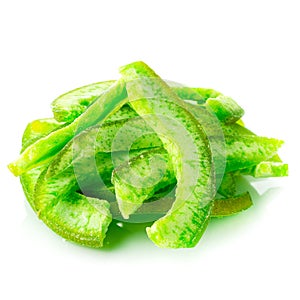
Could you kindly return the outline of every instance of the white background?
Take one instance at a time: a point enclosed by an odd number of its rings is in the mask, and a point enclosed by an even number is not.
[[[188,1],[35,1],[0,1],[0,21],[1,43],[0,49],[1,145],[1,199],[0,222],[1,237],[0,258],[0,299],[7,299],[143,299],[300,299],[299,285],[299,238],[300,220],[299,174],[300,162],[297,148],[299,136],[299,81],[300,77],[299,16],[298,1]],[[27,205],[18,180],[7,170],[6,165],[17,157],[22,133],[26,124],[33,119],[51,116],[50,103],[58,95],[81,85],[118,77],[118,67],[136,60],[144,60],[164,78],[196,86],[212,87],[236,99],[246,111],[245,121],[250,128],[259,134],[283,139],[287,142],[280,153],[290,165],[290,178],[260,181],[254,184],[258,190],[254,207],[242,214],[226,219],[212,221],[197,247],[192,249],[170,250],[156,248],[142,231],[131,232],[109,249],[99,250],[88,249],[63,241],[39,221]]]

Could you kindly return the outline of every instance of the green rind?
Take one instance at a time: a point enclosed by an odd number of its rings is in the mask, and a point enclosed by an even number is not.
[[[162,248],[190,248],[196,246],[205,231],[209,221],[211,210],[211,203],[206,206],[199,209],[199,203],[191,202],[186,202],[185,205],[180,207],[156,221],[151,227],[147,227],[146,230],[148,237],[158,246]]]
[[[72,241],[81,245],[96,248],[101,248],[109,226],[112,220],[112,217],[109,208],[109,204],[107,201],[83,196],[79,194],[72,194],[72,200],[64,198],[52,207],[41,212],[39,216],[45,223],[49,227],[56,233],[67,240]]]
[[[206,105],[217,117],[221,122],[228,123],[234,123],[240,119],[244,114],[244,111],[232,98],[225,96],[222,95],[215,98],[211,98],[207,99],[206,104]]]
[[[200,125],[186,109],[184,102],[179,99],[172,91],[148,66],[141,62],[138,62],[122,67],[120,71],[125,81],[130,104],[142,117],[145,114],[152,114],[153,118],[153,123],[146,118],[145,119],[149,124],[159,135],[164,145],[172,160],[175,170],[177,182],[176,199],[170,211],[165,216],[154,223],[147,231],[149,237],[157,246],[174,248],[183,247],[190,247],[195,246],[202,234],[202,228],[206,227],[206,222],[209,218],[211,204],[214,191],[212,177],[212,164],[211,155],[206,136],[202,130]],[[185,144],[185,148],[180,148],[180,141],[174,137],[174,130],[172,135],[167,122],[163,122],[161,118],[156,117],[157,115],[168,117],[181,123],[183,127],[187,130],[196,148],[197,164],[200,164],[201,171],[196,179],[196,184],[192,187],[187,172],[193,168],[188,161],[190,158],[186,147],[190,146]],[[162,134],[161,130],[165,131],[165,135]]]
[[[45,171],[48,165],[43,165],[41,166],[33,169],[27,172],[26,172],[20,176],[20,181],[25,195],[28,202],[34,211],[36,212],[36,210],[34,198],[35,188],[39,177],[42,172]]]
[[[86,246],[98,248],[102,246],[105,235],[112,218],[109,208],[109,203],[106,201],[88,197],[76,193],[77,183],[72,168],[69,168],[58,176],[51,177],[47,176],[47,169],[42,173],[39,178],[36,186],[34,202],[37,213],[40,219],[51,229],[66,239]]]
[[[253,203],[250,195],[249,192],[247,192],[242,194],[225,199],[217,199],[214,201],[214,205],[213,207],[211,216],[214,217],[221,217],[230,216],[236,214],[249,208],[253,205]]]

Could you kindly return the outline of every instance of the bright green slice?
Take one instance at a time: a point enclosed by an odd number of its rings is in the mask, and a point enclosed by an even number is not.
[[[234,171],[250,167],[256,165],[262,161],[267,161],[270,157],[274,156],[283,143],[283,141],[272,138],[261,137],[257,136],[246,135],[236,136],[229,136],[225,135],[226,145],[226,172]]]
[[[52,107],[52,111],[56,120],[62,122],[71,122],[84,112],[87,108],[92,103],[116,82],[112,79],[111,81],[107,81],[95,83],[80,87],[70,91],[60,96],[53,101],[51,105]]]
[[[215,192],[213,174],[212,160],[207,138],[196,119],[189,112],[184,103],[147,65],[142,62],[136,62],[121,68],[120,71],[125,82],[129,101],[132,108],[145,119],[147,123],[160,137],[172,161],[177,182],[176,198],[171,208],[165,216],[155,222],[151,227],[147,228],[147,233],[149,237],[157,246],[170,248],[191,247],[196,245],[203,233],[209,219],[213,199]]]
[[[65,126],[65,123],[59,122],[52,118],[44,118],[46,119],[41,119],[35,120],[29,123],[26,128],[23,134],[22,141],[22,148],[21,152],[23,152],[27,147],[35,142],[41,138],[46,136],[52,132],[56,130]]]
[[[64,126],[65,123],[58,122],[52,118],[46,118],[44,119],[34,120],[27,125],[22,137],[22,148],[21,153],[29,146],[41,138],[46,136],[52,132]],[[20,181],[24,192],[27,199],[33,210],[36,211],[34,200],[34,194],[35,188],[38,178],[43,171],[48,167],[48,163],[44,165],[40,166],[22,174],[20,177]]]
[[[215,98],[211,98],[207,99],[206,104],[206,106],[210,108],[216,115],[219,120],[225,123],[234,123],[240,119],[244,114],[244,110],[231,98],[223,95],[221,95]]]
[[[103,94],[81,115],[72,123],[60,129],[53,132],[47,136],[37,141],[24,150],[18,159],[9,165],[9,168],[14,175],[18,176],[31,169],[45,163],[61,150],[67,143],[70,140],[78,133],[89,127],[94,125],[100,122],[104,122],[106,118],[111,115],[126,103],[126,91],[123,82],[120,80]]]
[[[214,202],[214,206],[212,212],[212,217],[223,217],[228,216],[239,213],[240,212],[247,209],[253,205],[253,203],[250,195],[247,191],[245,193],[238,195],[225,199],[216,199]]]
[[[262,162],[261,162],[253,168],[249,175],[251,175],[256,178],[279,177],[289,176],[288,175],[288,164],[287,164],[280,162],[274,162],[264,161]]]
[[[48,227],[61,236],[66,239],[86,246],[98,248],[103,246],[103,241],[112,218],[109,208],[109,204],[106,200],[102,200],[85,196],[78,193],[73,189],[76,187],[76,180],[74,175],[72,175],[72,170],[66,170],[57,177],[48,177],[45,170],[41,175],[36,186],[35,199],[35,206],[39,217]]]

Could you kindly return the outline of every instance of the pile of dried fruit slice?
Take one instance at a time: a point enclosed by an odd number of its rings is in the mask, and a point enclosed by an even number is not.
[[[249,208],[252,204],[250,194],[246,191],[237,195],[237,177],[245,175],[256,177],[287,176],[288,168],[281,160],[277,152],[283,142],[273,138],[259,137],[245,127],[241,119],[245,112],[234,100],[212,89],[191,88],[163,80],[143,62],[136,62],[120,68],[121,78],[117,81],[100,82],[73,90],[57,98],[52,104],[54,118],[37,120],[30,123],[24,132],[20,157],[8,166],[13,174],[20,177],[25,194],[30,204],[39,217],[54,231],[67,239],[90,247],[102,247],[104,238],[113,218],[125,222],[153,222],[147,229],[148,237],[158,246],[168,248],[182,248],[195,246],[205,230],[210,218],[228,216]]]

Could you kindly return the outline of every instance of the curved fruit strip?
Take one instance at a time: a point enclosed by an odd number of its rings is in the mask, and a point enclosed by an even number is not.
[[[101,200],[94,198],[84,196],[75,192],[76,180],[73,170],[67,169],[57,177],[56,176],[48,178],[46,169],[41,175],[36,186],[35,199],[35,205],[39,218],[43,220],[45,224],[55,232],[67,239],[90,247],[102,247],[105,235],[112,218],[109,208],[109,203],[105,200]]]
[[[54,100],[51,105],[52,107],[52,111],[56,120],[62,122],[66,122],[70,123],[74,120],[86,110],[88,106],[92,103],[107,90],[116,82],[112,79],[111,81],[107,81],[95,83],[80,87],[63,94]]]
[[[244,111],[232,98],[225,96],[222,95],[215,98],[211,98],[207,99],[206,104],[207,107],[212,110],[217,117],[221,122],[228,123],[234,123],[240,119],[244,115]]]
[[[223,124],[217,119],[215,115],[211,113],[203,106],[193,105],[186,103],[188,110],[199,123],[209,140],[209,145],[212,156],[215,173],[220,175],[216,177],[215,185],[217,190],[221,183],[222,177],[224,173],[226,165],[226,159],[225,154],[226,150],[224,134],[228,133],[227,132],[227,126]]]
[[[52,132],[56,130],[65,126],[65,123],[59,122],[52,118],[44,118],[46,119],[41,119],[35,120],[31,122],[27,125],[22,138],[22,148],[21,153],[30,145],[32,144],[41,138],[46,136]]]
[[[281,159],[278,154],[275,154],[275,155],[271,157],[265,161],[262,161],[256,165],[252,167],[246,168],[241,170],[240,173],[244,175],[250,175],[256,178],[277,177],[281,177],[288,176],[288,164],[283,163]]]
[[[283,143],[283,141],[272,138],[260,137],[259,136],[243,135],[237,137],[235,136],[229,136],[225,135],[226,145],[226,172],[229,172],[238,170],[256,165],[262,161],[268,160],[270,157],[274,156]]]
[[[69,140],[73,138],[75,134],[83,130],[100,122],[104,122],[106,118],[111,115],[126,103],[126,93],[124,83],[120,80],[103,94],[81,115],[72,123],[58,130],[57,130],[45,137],[40,139],[25,149],[17,160],[9,165],[9,168],[14,175],[18,176],[27,171],[33,168],[43,164],[49,160],[63,148]]]
[[[52,118],[46,118],[44,119],[34,120],[27,125],[22,137],[22,148],[21,153],[29,146],[39,139],[46,136],[52,132],[64,126],[66,124],[57,121]],[[20,177],[20,181],[26,197],[33,210],[36,211],[34,200],[34,192],[35,188],[38,178],[43,171],[49,166],[46,164],[41,166],[24,173]]]
[[[176,199],[172,207],[165,216],[154,223],[147,231],[149,238],[156,244],[161,247],[169,247],[174,248],[195,246],[203,233],[209,218],[214,192],[212,160],[207,138],[202,130],[200,125],[186,109],[183,101],[178,98],[170,89],[148,66],[141,62],[138,62],[122,67],[120,71],[126,83],[126,87],[130,104],[135,111],[146,119],[145,120],[159,135],[172,161],[177,181]],[[182,142],[176,132],[169,127],[174,125],[174,119],[186,130],[192,142],[183,146]],[[197,174],[195,178],[191,180],[191,173]],[[190,147],[195,149],[191,156]],[[150,119],[144,115],[151,114]],[[181,136],[181,140],[185,136]]]
[[[214,202],[214,206],[212,210],[212,217],[220,217],[229,216],[240,212],[247,209],[253,205],[253,203],[250,194],[247,192],[242,194],[230,197],[231,198],[223,199],[216,199]]]

